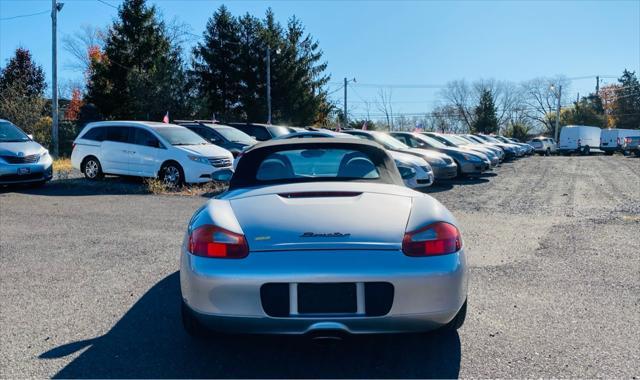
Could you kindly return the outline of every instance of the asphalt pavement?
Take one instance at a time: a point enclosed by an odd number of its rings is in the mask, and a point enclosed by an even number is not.
[[[427,191],[449,208],[460,222],[471,265],[468,316],[459,332],[359,337],[340,342],[318,343],[304,339],[281,337],[232,336],[197,342],[183,332],[179,315],[178,252],[186,225],[193,211],[208,199],[202,196],[144,195],[139,181],[108,179],[102,184],[87,186],[84,180],[75,178],[38,188],[0,188],[0,378],[51,377],[74,378],[186,378],[209,377],[242,378],[321,378],[527,377],[639,377],[640,368],[640,159],[618,156],[532,157],[508,163],[477,179],[456,180],[436,185]]]

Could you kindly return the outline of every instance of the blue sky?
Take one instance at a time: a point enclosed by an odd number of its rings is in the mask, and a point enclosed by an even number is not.
[[[569,77],[591,77],[573,81],[566,94],[572,97],[592,91],[595,85],[595,75],[619,76],[624,68],[640,72],[640,1],[466,1],[450,2],[428,1],[413,2],[265,1],[151,0],[167,19],[175,18],[190,25],[194,34],[201,35],[207,20],[219,5],[225,3],[234,15],[247,13],[261,17],[270,6],[281,23],[294,14],[301,19],[308,31],[319,41],[329,65],[328,70],[332,77],[330,89],[337,89],[343,77],[356,78],[359,84],[442,84],[455,79],[474,80],[492,78],[517,82],[540,76],[565,75]],[[48,79],[51,65],[51,37],[49,13],[35,16],[0,21],[0,61],[3,66],[16,48],[20,45],[31,50],[36,61],[44,66]],[[80,29],[83,24],[106,26],[115,16],[117,10],[97,0],[62,0],[66,4],[59,16],[59,39]],[[430,110],[438,100],[438,89],[417,89],[395,88],[392,94],[395,112],[422,112]],[[0,19],[48,10],[52,3],[47,0],[0,0]],[[354,112],[364,112],[363,100],[375,100],[378,89],[357,85],[349,90]],[[59,74],[62,81],[82,79],[82,74],[69,69],[70,56],[62,49],[59,54]],[[103,0],[114,6],[120,5],[120,0]],[[340,100],[343,92],[339,91],[332,96]],[[605,78],[604,82],[614,82],[614,78]]]

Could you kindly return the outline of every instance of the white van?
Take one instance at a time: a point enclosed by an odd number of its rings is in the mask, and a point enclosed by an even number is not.
[[[165,123],[133,121],[107,121],[88,124],[75,141],[71,157],[72,166],[82,171],[87,179],[96,179],[106,174],[124,175],[146,177],[158,177],[168,185],[179,185],[183,183],[199,183],[212,181],[214,172],[232,169],[233,156],[229,151],[208,142],[195,133],[184,127]]]
[[[600,146],[601,128],[590,126],[569,125],[561,128],[558,151],[567,154],[573,152],[581,153],[587,155],[592,151],[598,151]]]
[[[614,152],[618,151],[622,152],[622,146],[624,142],[626,137],[636,136],[640,135],[640,130],[618,129],[603,129],[601,132],[600,149],[606,153],[604,154],[610,155],[614,154]]]

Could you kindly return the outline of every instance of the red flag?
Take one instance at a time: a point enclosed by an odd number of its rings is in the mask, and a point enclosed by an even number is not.
[[[167,110],[167,112],[163,118],[163,123],[167,123],[168,125],[169,121],[169,113]]]

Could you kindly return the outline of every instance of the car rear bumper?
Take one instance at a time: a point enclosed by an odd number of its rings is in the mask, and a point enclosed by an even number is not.
[[[466,299],[467,287],[467,265],[463,249],[454,254],[424,258],[411,258],[398,251],[353,250],[337,251],[296,251],[252,252],[247,258],[236,260],[212,259],[193,256],[183,248],[181,258],[180,281],[183,300],[197,318],[212,329],[240,333],[302,334],[316,330],[328,329],[354,333],[426,331],[442,326],[452,320]],[[394,290],[390,307],[384,315],[370,316],[362,312],[346,314],[298,314],[294,301],[287,306],[291,312],[282,317],[267,314],[261,288],[266,284],[286,284],[285,290],[302,283],[344,283],[367,284],[381,282],[391,284]]]

